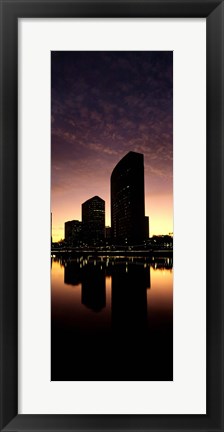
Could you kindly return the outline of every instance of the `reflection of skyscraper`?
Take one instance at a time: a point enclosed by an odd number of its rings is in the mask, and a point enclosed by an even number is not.
[[[64,283],[69,285],[73,285],[75,286],[80,284],[81,282],[82,277],[82,273],[80,269],[79,263],[77,263],[74,261],[66,261],[64,265]]]
[[[99,243],[104,240],[105,234],[105,201],[98,196],[94,196],[94,197],[88,200],[82,204],[82,212],[83,234],[83,240],[87,243]]]
[[[124,264],[118,264],[113,268],[112,277],[112,325],[114,330],[122,337],[125,333],[125,337],[134,337],[139,338],[144,337],[144,331],[146,330],[147,320],[147,289],[150,285],[150,267],[145,268],[143,265],[129,264],[122,263]]]
[[[105,272],[99,266],[95,266],[90,263],[85,269],[83,273],[82,284],[82,304],[96,312],[98,312],[106,306],[106,302],[105,279]]]
[[[147,221],[145,218],[144,184],[144,158],[142,153],[130,152],[121,159],[114,169],[111,176],[111,224],[113,241],[119,243],[135,244],[140,243],[149,236],[148,232]]]

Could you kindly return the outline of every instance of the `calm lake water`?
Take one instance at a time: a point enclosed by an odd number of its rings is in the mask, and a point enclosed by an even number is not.
[[[123,257],[81,257],[69,259],[52,259],[51,292],[51,380],[173,380],[173,282],[172,257],[141,258]]]

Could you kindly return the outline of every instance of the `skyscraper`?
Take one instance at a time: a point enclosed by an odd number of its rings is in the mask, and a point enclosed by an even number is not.
[[[66,242],[72,245],[77,245],[79,244],[81,240],[82,228],[82,224],[80,221],[76,220],[71,220],[73,221],[69,221],[65,222],[65,238]]]
[[[51,213],[51,245],[53,240],[52,233],[52,211]]]
[[[131,151],[120,160],[114,169],[111,176],[111,218],[112,238],[114,243],[123,244],[141,244],[149,235],[147,232],[147,220],[145,216],[144,178],[144,158],[143,154]]]
[[[83,234],[83,241],[89,244],[100,244],[104,240],[105,236],[105,201],[98,196],[94,196],[82,204],[82,212]]]

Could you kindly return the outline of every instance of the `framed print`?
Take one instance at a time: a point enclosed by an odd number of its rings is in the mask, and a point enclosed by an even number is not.
[[[172,99],[173,53],[153,51],[51,51],[51,91],[52,111],[51,146],[52,184],[51,188],[52,218],[51,339],[51,381],[173,381],[172,304],[172,223],[168,200],[172,201]],[[162,228],[157,213],[167,213],[167,227]],[[155,131],[163,120],[163,147]],[[148,201],[151,202],[150,237],[149,232]],[[151,109],[157,118],[149,123]],[[159,287],[151,294],[146,292],[153,287]],[[67,147],[61,147],[61,139],[67,143]],[[154,194],[148,192],[150,181]],[[157,199],[161,188],[163,200]],[[102,362],[103,358],[107,358],[107,367]],[[163,171],[152,175],[159,167]],[[166,203],[163,211],[157,207]],[[67,81],[68,93],[63,92]],[[76,340],[75,347],[71,343],[72,338]],[[65,302],[65,289],[69,295]],[[110,182],[110,207],[108,193]],[[151,141],[146,139],[146,135],[151,136]],[[72,75],[76,74],[75,85]],[[154,220],[160,227],[153,226]]]
[[[20,413],[88,413],[97,414],[204,413],[206,409],[205,390],[206,379],[205,310],[205,209],[205,61],[206,45],[204,21],[187,22],[179,21],[122,20],[118,22],[63,20],[47,23],[39,20],[35,23],[26,19],[19,22],[19,70],[20,106],[19,131],[26,130],[26,137],[21,138],[20,178],[23,185],[20,198],[21,244],[19,263],[19,301],[22,312],[19,321],[19,375]],[[190,303],[191,274],[182,277],[181,264],[177,264],[175,274],[172,268],[172,207],[174,207],[175,230],[174,259],[186,260],[191,253],[192,265],[200,266],[200,273],[194,270],[197,288],[194,292],[194,309]],[[24,234],[32,231],[33,223],[40,239],[44,228],[50,233],[50,225],[35,223],[35,216],[41,213],[44,220],[52,225],[52,245],[51,296],[42,281],[49,278],[50,271],[49,242],[50,234],[35,244],[32,255],[28,254],[30,239]],[[105,240],[92,237],[100,219],[108,218],[114,199],[120,216],[116,222],[116,238]],[[196,236],[201,249],[192,251],[190,245],[179,241],[183,227],[181,221],[187,216],[192,236]],[[183,85],[182,76],[193,71],[188,65],[193,63],[195,87]],[[150,238],[140,239],[144,218],[150,216]],[[79,240],[67,238],[67,227],[81,225]],[[190,189],[194,209],[194,225],[190,224],[189,201],[182,201],[183,192],[187,197]],[[186,117],[194,126],[197,148],[189,130],[182,135]],[[185,361],[193,345],[195,362],[189,363],[187,375]],[[134,227],[121,240],[119,232],[134,223]],[[46,352],[42,362],[34,367],[38,352]],[[41,86],[33,87],[33,79],[42,73]],[[189,182],[199,174],[204,187]],[[87,224],[85,218],[96,211],[97,224],[91,219]],[[57,230],[62,225],[61,238],[66,240],[57,241]],[[44,183],[37,183],[40,165]],[[32,292],[28,288],[33,273],[35,277]],[[191,165],[191,176],[186,184],[187,167]],[[54,42],[54,50],[50,50],[48,34]],[[111,37],[115,24],[117,38]],[[49,202],[51,192],[51,209],[43,204]],[[92,33],[91,43],[84,35]],[[173,160],[176,167],[173,186]],[[125,30],[126,37],[121,47],[122,35]],[[37,117],[39,126],[33,137]],[[29,201],[32,217],[25,205]],[[76,75],[75,83],[67,74]],[[73,380],[76,388],[70,396]],[[51,166],[51,186],[49,180],[49,166]],[[194,161],[186,159],[193,153]],[[114,198],[114,187],[119,189]],[[191,322],[187,319],[191,309]],[[187,338],[183,337],[187,325]],[[147,398],[143,400],[147,385]],[[36,335],[31,341],[30,332]],[[44,349],[51,344],[51,351]],[[190,105],[194,96],[194,108]],[[34,194],[30,195],[31,183]],[[163,34],[167,33],[165,45]],[[172,333],[175,342],[172,348]],[[186,41],[185,34],[191,34]]]
[[[198,430],[223,431],[223,286],[223,151],[223,1],[135,2],[76,2],[48,1],[11,2],[2,0],[1,5],[2,54],[1,71],[2,188],[1,193],[2,232],[1,236],[1,430]]]

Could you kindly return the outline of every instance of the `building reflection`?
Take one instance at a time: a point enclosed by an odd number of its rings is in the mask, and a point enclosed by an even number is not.
[[[106,276],[111,276],[112,280],[112,327],[113,331],[130,332],[138,332],[143,330],[147,320],[147,291],[150,287],[150,264],[146,262],[142,262],[130,260],[104,259],[97,259],[90,260],[79,258],[75,260],[64,260],[61,263],[64,268],[64,284],[76,286],[81,284],[81,301],[83,305],[96,312],[101,311],[106,305]]]
[[[105,273],[103,270],[102,266],[94,266],[93,264],[89,264],[85,269],[82,280],[82,289],[81,300],[82,304],[96,312],[100,312],[106,305],[106,300],[105,277]]]
[[[112,327],[114,332],[121,337],[130,335],[131,338],[138,337],[143,335],[147,325],[147,288],[150,288],[150,267],[133,263],[128,264],[124,263],[122,264],[118,264],[113,267],[112,278]]]
[[[80,284],[82,279],[82,276],[80,267],[79,263],[78,263],[74,261],[66,261],[64,264],[64,283],[69,285],[73,285],[75,286]]]
[[[105,272],[102,265],[96,265],[96,261],[89,263],[85,260],[79,260],[65,261],[63,262],[64,272],[64,283],[70,285],[76,286],[81,284],[81,301],[83,305],[91,309],[96,312],[101,311],[106,305]]]
[[[158,257],[154,258],[153,256],[151,265],[154,270],[160,269],[162,270],[166,269],[168,270],[173,268],[173,258],[171,257]]]
[[[82,255],[72,259],[64,259],[58,260],[61,267],[62,280],[61,291],[66,290],[65,296],[69,301],[57,304],[61,313],[52,314],[52,358],[54,358],[53,376],[59,379],[79,380],[107,380],[109,375],[109,380],[156,380],[173,380],[173,329],[172,314],[164,310],[158,312],[155,302],[147,303],[147,297],[154,297],[156,288],[155,281],[155,270],[160,277],[160,271],[163,267],[171,279],[171,272],[166,270],[171,269],[172,263],[168,257],[156,258],[153,263],[150,257],[130,257],[86,256]],[[74,285],[79,285],[77,292],[67,296],[69,289],[65,284]],[[102,369],[102,358],[110,359],[110,366],[108,370]],[[83,306],[89,309],[92,313],[83,313]],[[73,308],[71,302],[74,298],[77,303]],[[76,347],[75,352],[71,341],[75,340]],[[106,292],[106,280],[109,275],[109,279]],[[150,275],[150,266],[152,275],[152,281]],[[151,289],[152,282],[152,292],[146,292]],[[89,360],[91,352],[91,363]],[[79,356],[75,355],[79,351]]]

